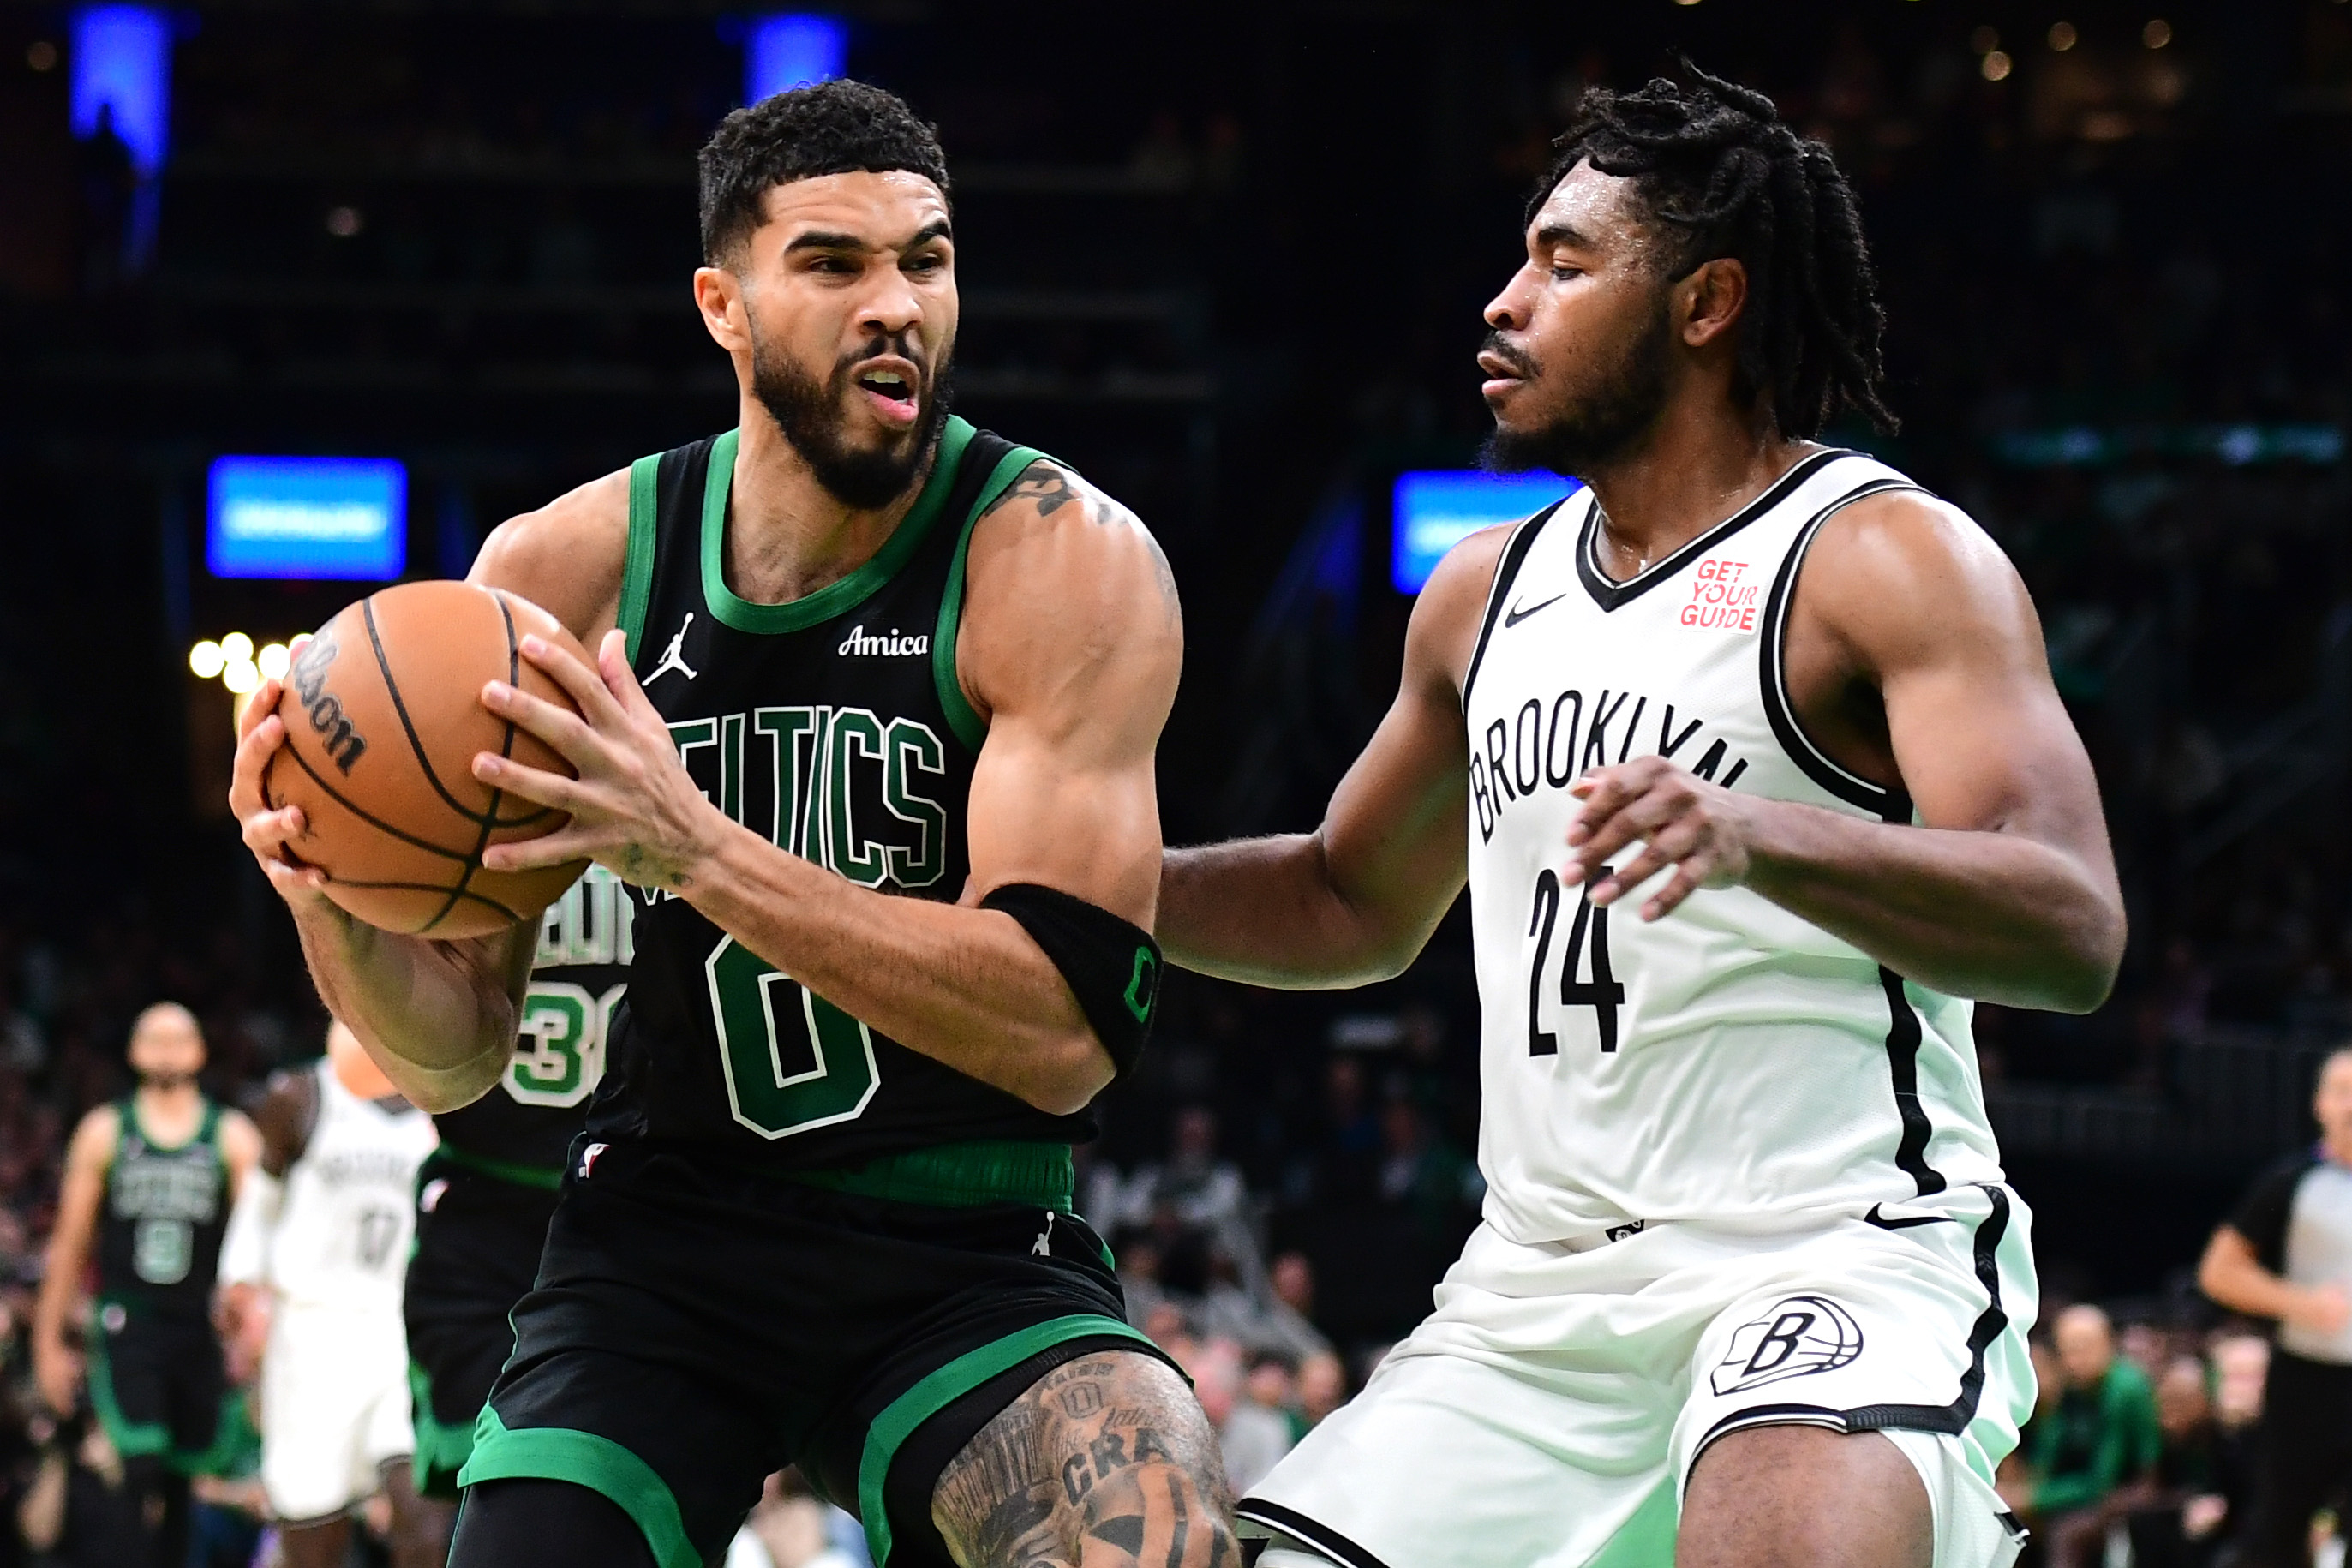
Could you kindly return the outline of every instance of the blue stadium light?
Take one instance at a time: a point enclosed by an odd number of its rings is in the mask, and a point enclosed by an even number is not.
[[[746,53],[748,102],[756,102],[779,91],[835,79],[844,73],[847,44],[847,26],[837,18],[814,14],[775,14],[752,17],[749,22]]]
[[[228,456],[216,458],[210,468],[206,565],[215,578],[290,578],[389,581],[404,570],[406,538],[406,477],[404,464],[390,459]]]
[[[1580,488],[1580,481],[1548,473],[1498,474],[1475,470],[1414,470],[1399,475],[1393,493],[1392,581],[1400,593],[1418,595],[1444,554],[1463,538],[1480,529],[1524,518]]]
[[[71,27],[70,126],[76,135],[86,139],[97,131],[101,107],[110,112],[114,132],[128,146],[140,174],[152,177],[163,165],[168,143],[171,29],[168,16],[161,9],[130,4],[83,6],[73,14]]]

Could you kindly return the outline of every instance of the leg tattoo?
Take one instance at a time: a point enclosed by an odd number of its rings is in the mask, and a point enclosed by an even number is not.
[[[1192,1393],[1166,1364],[1138,1352],[1108,1352],[1086,1355],[1048,1373],[982,1430],[942,1474],[934,1496],[933,1520],[961,1568],[1240,1568],[1232,1526],[1233,1501],[1214,1436]]]

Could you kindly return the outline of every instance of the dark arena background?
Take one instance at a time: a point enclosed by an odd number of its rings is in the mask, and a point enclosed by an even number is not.
[[[2352,1037],[2347,762],[2352,762],[2352,6],[2336,0],[1859,0],[1097,6],[891,0],[802,19],[652,0],[32,5],[0,0],[0,1323],[13,1386],[68,1132],[82,1111],[121,1091],[131,1016],[167,996],[199,1014],[223,1097],[316,1052],[323,1021],[282,910],[240,847],[226,805],[233,684],[366,584],[237,574],[207,541],[225,455],[394,459],[393,576],[461,575],[488,528],[581,482],[733,422],[734,382],[694,315],[695,148],[752,87],[838,70],[893,89],[937,123],[953,167],[963,314],[956,409],[1066,459],[1131,505],[1162,541],[1185,601],[1187,666],[1159,770],[1170,842],[1307,827],[1391,697],[1410,600],[1397,571],[1403,475],[1474,468],[1488,423],[1472,363],[1483,306],[1517,261],[1520,205],[1581,92],[1669,71],[1675,52],[1768,92],[1853,175],[1885,290],[1894,438],[1837,428],[1979,518],[2032,586],[2059,685],[2096,764],[2129,904],[2132,942],[2114,999],[2086,1018],[1978,1009],[1985,1089],[2014,1183],[2032,1207],[2046,1304],[2103,1302],[2148,1357],[2198,1345],[2224,1321],[2192,1279],[2206,1237],[2261,1166],[2314,1137],[2308,1096],[2319,1058]],[[1081,1187],[1139,1285],[1207,1365],[1236,1341],[1221,1321],[1277,1289],[1339,1352],[1351,1377],[1412,1322],[1476,1215],[1477,1016],[1464,908],[1403,978],[1354,994],[1280,995],[1175,976],[1146,1068],[1110,1096]]]

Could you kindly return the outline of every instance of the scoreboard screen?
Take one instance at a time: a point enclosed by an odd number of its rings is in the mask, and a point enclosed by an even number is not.
[[[400,577],[406,561],[406,475],[396,459],[226,456],[215,459],[210,469],[207,543],[207,567],[215,578],[298,578],[387,581]]]

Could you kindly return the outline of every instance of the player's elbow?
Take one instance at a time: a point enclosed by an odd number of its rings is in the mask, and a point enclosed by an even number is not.
[[[2050,982],[2052,993],[2049,1010],[2074,1015],[2086,1015],[2103,1006],[2112,994],[2118,976],[2126,939],[2126,920],[2118,896],[2097,896],[2074,922],[2058,949]]]
[[[1083,1026],[1058,1034],[1033,1056],[1031,1069],[1013,1089],[1017,1096],[1035,1110],[1055,1116],[1073,1115],[1084,1110],[1115,1077],[1115,1067],[1108,1054],[1090,1028]]]

